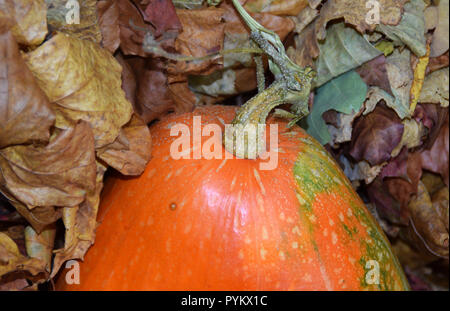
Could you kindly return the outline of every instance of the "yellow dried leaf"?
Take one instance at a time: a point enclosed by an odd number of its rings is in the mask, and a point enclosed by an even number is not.
[[[93,130],[95,141],[95,147],[99,148],[113,142],[119,134],[120,128],[130,120],[133,110],[131,103],[126,100],[124,92],[121,87],[121,77],[122,67],[109,52],[90,41],[78,39],[64,34],[59,33],[38,48],[25,56],[28,66],[37,78],[39,84],[50,100],[56,114],[56,127],[63,129],[70,128],[75,120],[85,120],[90,124]]]
[[[13,24],[12,31],[18,43],[24,45],[31,45],[29,46],[39,45],[44,40],[47,33],[47,24],[46,20],[47,8],[44,0],[0,0],[0,18],[5,17],[13,20]]]
[[[77,38],[90,40],[96,43],[101,43],[102,37],[97,16],[97,0],[77,0],[79,11],[79,20],[77,24],[75,20],[71,23],[67,22],[71,22],[75,15],[70,13],[77,11],[77,6],[71,7],[70,4],[67,0],[47,0],[48,8],[47,19],[50,30],[56,30],[70,35]],[[67,3],[69,6],[66,7]]]
[[[414,69],[414,76],[410,91],[410,111],[411,115],[413,115],[417,104],[420,97],[421,92],[425,77],[427,67],[429,62],[430,51],[430,47],[431,46],[427,45],[427,53],[423,56],[419,58],[417,64]]]
[[[45,263],[36,258],[27,258],[20,253],[16,244],[9,236],[2,232],[0,232],[0,284],[11,282],[15,279],[14,273],[19,273],[22,279],[24,272],[31,279],[40,280],[44,279],[47,274],[45,272]]]

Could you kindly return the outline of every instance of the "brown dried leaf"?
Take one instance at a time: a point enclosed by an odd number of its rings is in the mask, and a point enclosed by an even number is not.
[[[447,51],[446,53],[441,55],[442,56],[434,57],[430,57],[430,58],[426,71],[426,75],[438,70],[449,66],[449,52]]]
[[[344,18],[345,22],[354,25],[359,32],[363,33],[367,31],[373,31],[378,23],[374,22],[369,24],[367,21],[371,9],[366,7],[368,1],[364,0],[328,0],[323,6],[318,20],[316,26],[317,38],[321,40],[325,39],[326,33],[326,26],[329,21],[336,19]],[[380,19],[380,23],[387,25],[396,25],[401,21],[403,5],[410,0],[378,0],[380,10],[379,15]]]
[[[151,156],[151,138],[149,129],[145,123],[137,116],[133,115],[129,123],[123,127],[119,135],[113,143],[97,150],[97,156],[109,165],[125,175],[138,175],[143,172]]]
[[[314,60],[318,57],[320,53],[319,46],[317,40],[315,29],[316,22],[313,22],[306,27],[300,34],[295,37],[295,43],[296,47],[295,51],[293,48],[288,49],[288,54],[294,62],[303,67],[308,66],[315,68]]]
[[[379,176],[372,182],[372,183],[368,185],[366,189],[371,202],[375,204],[378,212],[382,218],[386,219],[395,224],[407,224],[407,219],[402,213],[401,204],[391,195],[387,186]]]
[[[172,99],[175,104],[177,112],[187,112],[192,111],[195,107],[196,101],[196,97],[194,93],[190,89],[188,84],[187,77],[183,75],[179,75],[177,76],[168,76],[168,81],[169,93]]]
[[[167,75],[164,61],[158,58],[151,58],[145,59],[138,57],[134,57],[132,58],[128,58],[125,63],[129,64],[136,78],[135,104],[134,105],[136,113],[147,123],[159,118],[169,112],[175,111],[177,112],[184,111],[182,107],[177,107],[170,94]],[[128,86],[131,90],[132,86],[131,79],[130,77]]]
[[[448,188],[449,184],[449,118],[448,113],[446,120],[442,127],[440,128],[439,133],[434,143],[429,150],[422,150],[421,155],[422,164],[423,168],[433,172],[441,175]]]
[[[0,284],[6,284],[25,277],[36,280],[43,279],[42,274],[46,275],[45,270],[45,263],[36,258],[28,258],[20,253],[18,247],[10,237],[4,233],[0,232]]]
[[[96,43],[100,43],[102,39],[102,34],[101,34],[97,16],[97,0],[79,0],[77,1],[79,8],[79,23],[75,22],[71,24],[67,22],[67,16],[71,16],[68,8],[66,8],[67,0],[47,0],[48,7],[47,18],[50,31],[59,31],[70,35],[76,38],[90,40]]]
[[[177,33],[183,28],[178,17],[174,6],[171,0],[132,0],[135,4],[140,10],[144,18],[144,21],[149,22],[155,29],[154,35],[158,37],[163,34],[170,31]]]
[[[75,206],[84,200],[87,192],[95,187],[95,162],[94,143],[90,126],[85,122],[80,122],[74,127],[52,136],[48,145],[43,147],[37,146],[18,146],[8,147],[0,150],[0,187],[4,188],[10,195],[24,204],[30,209],[40,206]]]
[[[10,200],[11,204],[15,207],[17,211],[33,228],[33,229],[39,233],[46,229],[50,225],[51,225],[61,218],[62,214],[62,209],[51,206],[36,207],[32,209],[28,208],[20,202],[12,198]]]
[[[439,105],[431,104],[418,104],[415,111],[414,118],[417,121],[422,123],[428,130],[428,137],[425,141],[423,148],[428,150],[434,143],[439,134],[440,129],[445,122],[449,111],[447,108],[440,107]]]
[[[176,12],[182,24],[183,30],[176,39],[175,43],[175,47],[178,53],[186,56],[201,57],[213,53],[218,52],[223,49],[224,33],[225,24],[221,21],[225,12],[223,9],[211,7],[206,9],[191,10],[177,9]],[[216,58],[199,62],[195,61],[189,62],[178,62],[168,71],[172,74],[182,73],[185,74],[208,74],[221,67],[219,62],[220,58]]]
[[[95,189],[90,191],[87,195],[86,200],[78,206],[74,207],[67,207],[63,209],[63,220],[66,230],[64,247],[55,251],[55,256],[52,271],[50,277],[54,277],[58,272],[61,266],[66,260],[77,259],[83,259],[85,254],[89,248],[95,241],[95,230],[97,226],[96,220],[100,198],[100,193],[103,186],[103,176],[107,167],[97,161],[96,184]]]
[[[56,114],[56,127],[66,129],[73,126],[74,121],[85,120],[91,125],[94,135],[96,149],[113,142],[119,134],[120,128],[130,120],[133,110],[132,105],[126,100],[125,95],[121,87],[121,66],[110,53],[91,41],[82,40],[59,33],[35,50],[26,55],[27,64],[37,79],[40,86],[48,97]]]
[[[367,85],[372,86],[377,86],[385,91],[389,94],[393,96],[386,68],[386,58],[383,54],[367,62],[356,69],[356,71],[361,77]]]
[[[411,216],[411,224],[412,228],[422,241],[430,252],[436,255],[444,257],[448,257],[449,237],[448,230],[445,225],[445,221],[442,217],[443,215],[439,213],[439,210],[434,207],[429,194],[425,186],[422,182],[419,182],[417,195],[409,202],[408,208]],[[447,207],[448,205],[448,196],[447,198]]]
[[[350,148],[350,155],[358,162],[364,160],[368,161],[373,166],[388,161],[391,157],[392,150],[400,143],[404,127],[397,115],[383,104],[378,104],[374,111],[365,116],[358,119],[354,125],[352,137],[353,137]]]
[[[0,19],[5,18],[10,18],[12,23],[12,32],[19,44],[33,46],[38,45],[43,42],[47,33],[47,22],[46,20],[47,8],[44,0],[0,0]]]
[[[98,20],[98,24],[101,32],[102,40],[102,46],[113,54],[116,51],[120,44],[120,31],[119,20],[120,12],[119,8],[118,1],[105,0],[101,0],[97,2]]]
[[[47,97],[37,84],[34,77],[26,65],[21,55],[17,44],[12,34],[8,29],[4,19],[0,18],[0,148],[11,145],[29,143],[33,141],[46,142],[50,138],[49,130],[54,122],[55,117],[50,107]]]

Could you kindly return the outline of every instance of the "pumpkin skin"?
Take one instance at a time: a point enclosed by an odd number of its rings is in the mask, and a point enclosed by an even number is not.
[[[270,118],[269,123],[279,123],[278,167],[273,170],[259,170],[260,160],[236,159],[184,159],[174,160],[169,155],[170,145],[178,137],[170,137],[170,127],[176,123],[187,124],[192,129],[193,115],[202,116],[202,125],[213,123],[221,125],[230,123],[236,112],[235,107],[212,106],[199,108],[192,113],[169,116],[151,127],[153,143],[152,158],[143,174],[137,178],[112,176],[106,181],[100,206],[95,245],[89,250],[80,266],[80,285],[66,285],[64,271],[57,283],[56,290],[408,290],[408,284],[388,241],[339,167],[320,144],[298,127],[287,129],[284,121]],[[379,284],[367,284],[366,276],[371,267],[365,265],[371,259],[379,262]],[[202,144],[209,138],[203,137]]]

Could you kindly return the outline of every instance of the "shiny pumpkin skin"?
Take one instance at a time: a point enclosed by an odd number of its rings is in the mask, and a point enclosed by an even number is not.
[[[285,121],[270,119],[279,124],[278,167],[274,170],[259,170],[259,160],[235,159],[186,159],[174,160],[169,155],[170,145],[177,137],[170,137],[170,126],[182,122],[192,128],[193,115],[202,116],[202,124],[215,123],[221,125],[230,123],[236,112],[235,107],[211,106],[198,108],[192,113],[168,116],[151,127],[153,143],[152,158],[144,173],[139,178],[110,177],[105,184],[98,219],[99,225],[94,246],[89,250],[80,266],[80,285],[67,285],[62,274],[57,284],[57,290],[406,290],[408,285],[400,265],[390,249],[390,244],[339,167],[322,146],[298,127],[287,129]],[[380,284],[366,284],[367,260],[379,261]],[[203,137],[202,144],[209,138]]]

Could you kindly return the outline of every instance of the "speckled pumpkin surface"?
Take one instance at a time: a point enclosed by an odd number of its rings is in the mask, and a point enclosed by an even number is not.
[[[151,127],[153,143],[152,159],[140,178],[109,177],[103,192],[98,221],[100,222],[95,243],[80,265],[81,272],[80,285],[66,285],[62,274],[57,285],[58,290],[406,290],[408,284],[387,240],[339,167],[319,144],[298,127],[287,129],[284,120],[268,120],[279,124],[278,166],[273,170],[260,170],[260,160],[230,159],[185,159],[175,160],[170,157],[170,145],[177,137],[170,137],[170,127],[177,123],[184,123],[192,129],[193,115],[202,116],[202,124],[229,124],[235,114],[235,107],[214,106],[197,109],[194,113],[168,117]],[[209,138],[204,136],[203,143]]]

